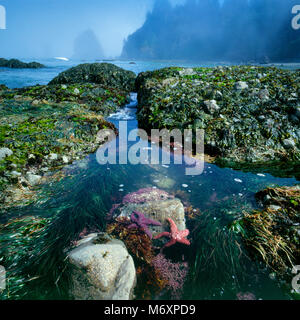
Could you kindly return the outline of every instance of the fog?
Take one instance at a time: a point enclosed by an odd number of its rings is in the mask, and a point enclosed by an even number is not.
[[[130,34],[143,25],[147,12],[152,9],[153,4],[153,0],[78,0],[0,0],[0,4],[6,8],[7,16],[7,30],[0,30],[0,57],[11,58],[9,57],[26,58],[45,58],[59,56],[67,57],[71,58],[78,53],[78,37],[82,37],[87,30],[93,32],[102,50],[102,54],[107,57],[114,57],[121,54],[124,39]],[[95,45],[90,43],[89,44],[95,51]],[[85,45],[87,40],[81,40]]]
[[[203,60],[207,61],[218,60],[246,62],[253,61],[267,62],[271,61],[294,60],[300,58],[300,30],[293,30],[291,26],[293,5],[299,4],[299,0],[222,0],[188,0],[182,5],[172,7],[168,0],[156,0],[153,11],[147,15],[147,19],[142,27],[128,37],[122,54],[123,58],[138,59],[176,59]]]
[[[175,59],[198,60],[274,60],[295,59],[300,57],[300,30],[295,31],[291,27],[291,7],[300,0],[150,0],[4,0],[0,0],[0,4],[6,8],[7,30],[0,30],[0,57],[9,58],[33,58],[65,57],[83,60],[107,58],[122,57],[128,59]]]

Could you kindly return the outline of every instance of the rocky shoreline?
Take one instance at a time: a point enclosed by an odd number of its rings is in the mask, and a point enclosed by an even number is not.
[[[261,165],[266,168],[279,164],[285,166],[292,164],[299,169],[300,157],[300,73],[270,68],[248,66],[186,69],[182,68],[169,68],[139,74],[137,78],[135,74],[112,65],[105,63],[79,65],[60,74],[47,85],[13,89],[0,85],[0,207],[3,213],[15,205],[24,205],[24,194],[30,200],[37,185],[49,181],[51,173],[93,152],[105,142],[96,135],[100,129],[117,129],[104,118],[125,104],[131,91],[138,91],[138,115],[139,127],[146,129],[205,129],[205,150],[218,165],[254,168]],[[61,244],[59,237],[64,238],[60,222],[80,217],[84,211],[79,201],[76,208],[65,208],[56,216],[49,218],[30,216],[14,219],[0,226],[0,239],[5,244],[0,251],[7,266],[18,265],[22,271],[11,271],[18,281],[18,276],[29,277],[31,267],[24,274],[23,260],[34,263],[40,273],[40,244],[43,249],[41,259],[51,260],[50,254],[55,252],[61,259],[59,268],[70,268],[69,295],[76,299],[134,299],[136,294],[145,299],[156,298],[167,293],[176,299],[181,296],[185,280],[188,276],[189,264],[184,254],[189,246],[195,251],[199,250],[197,220],[201,215],[200,211],[186,206],[173,192],[150,187],[126,194],[105,213],[105,220],[93,209],[86,215],[101,222],[94,231],[88,223],[80,233],[81,223],[76,224],[76,233],[67,235]],[[227,261],[239,263],[240,246],[236,240],[238,236],[243,240],[248,251],[280,275],[291,267],[292,263],[299,263],[299,215],[300,193],[297,187],[271,188],[258,192],[256,198],[262,210],[247,213],[219,233],[220,239],[233,249],[234,255]],[[191,266],[194,273],[199,276],[199,261],[211,252],[196,256]],[[172,189],[174,181],[165,179],[162,189]],[[198,222],[203,228],[207,227],[205,219]],[[189,226],[195,227],[189,236]],[[297,176],[297,172],[291,170],[292,176]],[[55,239],[57,229],[61,232]],[[36,276],[33,271],[31,275],[34,280]],[[107,210],[102,206],[99,211]]]
[[[205,129],[205,153],[215,157],[215,162],[224,166],[241,168],[264,167],[285,163],[285,167],[298,164],[299,171],[300,149],[300,71],[290,71],[269,67],[237,66],[235,67],[196,68],[185,69],[181,68],[168,68],[139,74],[136,82],[139,104],[138,118],[140,127],[149,130],[153,128],[162,129]]]
[[[1,191],[0,202],[0,208],[8,208],[19,203],[32,196],[31,188],[40,183],[52,172],[57,170],[96,151],[98,147],[105,142],[97,134],[100,129],[112,129],[117,133],[116,128],[104,118],[128,102],[131,87],[127,84],[134,79],[134,75],[113,65],[103,64],[98,64],[91,74],[94,78],[103,79],[102,83],[94,83],[89,80],[72,83],[76,78],[73,73],[71,84],[62,83],[58,80],[63,75],[59,75],[54,84],[16,89],[9,89],[2,85],[0,89],[0,187]],[[75,74],[83,75],[87,66],[81,65],[72,69]],[[111,81],[111,74],[108,72],[108,81],[104,80],[105,73],[110,67],[114,76],[114,82]]]

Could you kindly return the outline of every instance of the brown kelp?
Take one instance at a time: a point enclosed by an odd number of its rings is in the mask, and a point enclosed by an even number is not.
[[[300,263],[299,235],[300,213],[300,189],[298,185],[293,187],[286,187],[268,188],[257,193],[255,198],[264,205],[263,209],[248,213],[244,213],[244,217],[240,220],[234,222],[232,226],[240,231],[243,237],[246,247],[253,253],[261,259],[271,268],[282,275],[288,268]]]

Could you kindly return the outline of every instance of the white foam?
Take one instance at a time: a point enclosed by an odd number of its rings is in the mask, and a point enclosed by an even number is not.
[[[135,119],[131,114],[130,116],[130,112],[129,109],[125,108],[117,112],[112,114],[108,117],[108,119],[119,120],[133,120]]]
[[[54,59],[65,61],[69,61],[69,59],[65,57],[54,57]]]

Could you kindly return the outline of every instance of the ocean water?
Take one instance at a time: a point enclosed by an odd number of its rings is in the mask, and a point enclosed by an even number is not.
[[[171,157],[171,165],[118,165],[99,165],[96,152],[64,168],[65,177],[58,182],[44,187],[43,195],[38,203],[32,205],[17,215],[35,214],[39,216],[50,217],[61,210],[57,227],[53,232],[58,240],[52,242],[53,249],[48,252],[56,252],[68,245],[72,236],[83,230],[92,213],[97,217],[97,212],[109,211],[113,204],[119,203],[125,195],[143,188],[159,188],[171,193],[180,194],[182,201],[201,212],[199,220],[194,223],[187,221],[188,225],[197,230],[197,224],[201,227],[192,239],[198,246],[182,248],[182,254],[189,263],[201,260],[200,273],[195,283],[192,279],[188,279],[182,296],[186,299],[236,299],[238,293],[250,292],[258,299],[289,299],[288,289],[268,277],[271,270],[258,266],[256,261],[250,260],[246,262],[235,256],[232,266],[223,265],[229,262],[225,256],[231,253],[233,243],[228,243],[228,224],[242,216],[243,211],[249,212],[258,207],[254,196],[257,191],[269,186],[294,185],[298,181],[294,178],[283,178],[275,177],[265,172],[256,173],[237,171],[206,163],[202,175],[188,177],[185,173],[186,165],[174,165]],[[37,70],[0,70],[0,82],[10,87],[20,87],[38,84],[46,84],[60,72],[83,61],[58,61],[53,59],[39,62],[46,64],[48,68]],[[107,118],[119,128],[120,120],[126,122],[128,130],[135,129],[139,126],[136,119],[136,94],[132,93],[130,103]],[[111,61],[119,66],[137,73],[169,66],[178,66],[191,67],[204,65],[173,62],[136,62],[132,64],[128,61]],[[35,295],[27,298],[45,298],[45,291],[36,287]],[[201,259],[201,255],[205,258],[207,253],[215,261],[212,265]],[[67,298],[58,291],[49,298],[62,299]],[[161,156],[162,151],[159,147],[148,142],[147,149],[158,148]],[[120,152],[128,152],[120,147],[118,136],[115,141]],[[281,65],[280,67],[296,69],[299,65]],[[240,264],[245,271],[238,270],[235,266]],[[241,239],[236,239],[238,245],[242,247]],[[73,206],[73,210],[63,210]],[[171,298],[165,295],[161,298]]]
[[[73,60],[65,61],[54,59],[21,59],[25,62],[36,61],[44,64],[47,68],[37,69],[18,69],[0,68],[0,84],[4,84],[10,88],[16,88],[35,85],[37,84],[44,85],[46,84],[61,72],[69,68],[82,63],[103,62],[112,63],[127,70],[133,71],[137,74],[141,72],[155,70],[161,68],[172,66],[189,67],[211,67],[219,65],[227,65],[231,64],[227,62],[219,63],[210,62],[204,63],[193,63],[182,61],[135,61],[113,60],[109,61],[105,60],[93,61],[85,61]],[[293,63],[287,64],[275,63],[274,66],[291,70],[300,68],[300,64]]]

